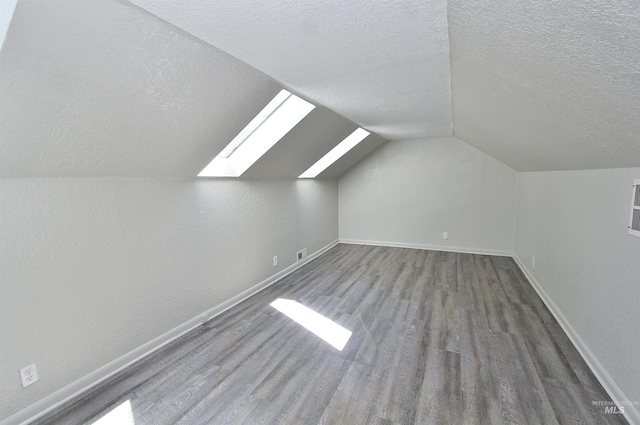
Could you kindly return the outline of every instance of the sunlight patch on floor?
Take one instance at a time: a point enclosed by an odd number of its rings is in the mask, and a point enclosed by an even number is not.
[[[99,419],[90,425],[135,425],[134,417],[130,400],[127,400],[121,404]]]
[[[320,314],[305,306],[295,301],[286,299],[278,298],[270,304],[273,307],[301,325],[337,349],[342,351],[352,334],[352,332]]]

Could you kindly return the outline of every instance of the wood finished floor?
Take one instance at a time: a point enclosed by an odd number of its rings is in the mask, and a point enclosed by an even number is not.
[[[136,425],[187,424],[354,424],[626,424],[622,415],[604,414],[604,407],[592,406],[592,401],[611,400],[511,258],[382,247],[339,245],[277,283],[188,334],[111,379],[91,393],[71,402],[34,423],[41,424],[90,424],[120,404],[130,399]],[[268,305],[277,298],[297,300],[354,332],[343,351],[339,351]]]

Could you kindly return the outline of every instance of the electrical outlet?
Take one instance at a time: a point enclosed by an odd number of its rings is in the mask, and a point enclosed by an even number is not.
[[[531,262],[532,268],[535,269],[535,257],[532,257]]]
[[[28,386],[38,381],[38,377],[37,370],[35,363],[33,363],[20,369],[20,375],[22,383],[23,388]]]
[[[273,267],[279,266],[278,265],[278,256],[274,256],[273,259]]]
[[[443,240],[447,240],[448,238],[448,232],[443,232],[442,237]]]

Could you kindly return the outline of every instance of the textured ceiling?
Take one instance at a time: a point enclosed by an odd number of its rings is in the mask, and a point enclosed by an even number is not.
[[[281,90],[281,85],[263,73],[129,3],[106,0],[19,1],[0,58],[0,177],[101,176],[142,176],[193,177]],[[358,125],[320,106],[276,146],[281,156],[272,154],[258,161],[247,173],[254,178],[295,178],[339,142]],[[380,144],[380,139],[370,138],[363,145],[360,155],[351,159],[352,166]],[[327,177],[341,168],[340,163],[327,170]]]
[[[518,170],[557,170],[632,167],[640,166],[640,2],[636,0],[574,0],[568,1],[546,0],[510,0],[498,2],[487,0],[449,0],[449,15],[454,135]]]
[[[320,106],[246,173],[247,178],[294,178],[359,125],[392,139],[449,135],[453,131],[458,137],[519,171],[633,167],[640,166],[640,4],[635,0],[551,0],[491,2],[487,0],[389,1],[300,2],[292,0],[260,2],[185,0],[134,0],[147,11],[125,0],[19,1],[0,56],[0,177],[83,176],[195,176],[283,86]],[[321,175],[338,176],[386,140],[374,135]]]
[[[294,0],[277,0],[265,2],[216,0],[131,0],[136,4],[165,20],[257,68],[301,93],[387,139],[445,136],[452,134],[448,36],[446,0],[378,1],[363,0],[314,2]]]

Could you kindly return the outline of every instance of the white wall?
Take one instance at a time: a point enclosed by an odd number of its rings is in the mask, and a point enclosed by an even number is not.
[[[387,143],[345,174],[339,180],[340,240],[353,241],[486,253],[512,254],[515,228],[515,218],[517,177],[515,171],[480,151],[455,138],[398,140]],[[441,234],[446,231],[450,238],[444,241]]]
[[[640,334],[638,327],[640,320],[640,238],[628,235],[627,231],[630,209],[633,178],[640,178],[640,168],[579,171],[523,173],[518,174],[518,200],[515,254],[534,284],[542,288],[569,334],[613,397],[622,400],[640,400]],[[535,257],[535,269],[531,263],[531,257]],[[635,419],[640,420],[637,409]]]
[[[640,177],[640,168],[557,172],[517,173],[503,164],[455,138],[395,141],[387,143],[339,179],[339,210],[340,240],[365,241],[391,245],[425,247],[475,252],[515,253],[516,259],[613,398],[619,400],[640,400],[640,369],[636,366],[640,355],[640,334],[637,329],[640,318],[640,239],[627,234],[633,180]],[[628,417],[640,422],[639,409],[627,407]],[[449,240],[442,241],[442,231],[449,231]],[[531,265],[531,257],[535,257],[535,270]]]
[[[306,247],[310,255],[338,238],[337,181],[254,181],[130,178],[43,178],[0,180],[0,342],[0,420],[107,364],[264,280],[295,262],[297,250]],[[37,364],[40,380],[26,389],[21,388],[18,369],[33,362]],[[273,255],[279,255],[279,267],[272,268]]]

